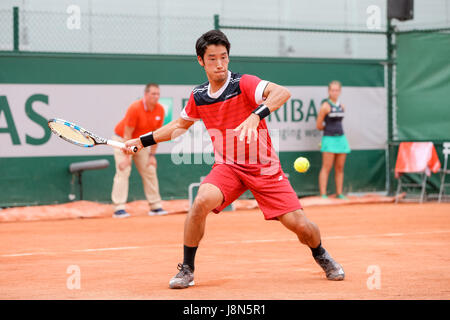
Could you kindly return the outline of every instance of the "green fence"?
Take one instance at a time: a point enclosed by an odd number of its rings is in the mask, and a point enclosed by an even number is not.
[[[0,50],[8,50],[34,52],[59,52],[133,54],[176,54],[180,53],[189,54],[194,52],[192,45],[196,39],[196,35],[206,29],[211,29],[213,26],[211,18],[190,16],[161,16],[152,11],[147,14],[105,14],[88,12],[83,6],[83,12],[79,12],[79,18],[77,18],[77,11],[64,10],[71,6],[59,3],[55,6],[65,9],[57,11],[34,10],[16,7],[9,9],[0,9]],[[189,34],[183,33],[187,29],[191,30]]]
[[[450,66],[448,57],[450,56],[450,28],[412,30],[392,32],[393,41],[390,47],[391,55],[396,76],[391,75],[391,92],[389,102],[390,109],[389,114],[389,182],[390,180],[388,191],[392,194],[397,186],[394,176],[395,163],[399,144],[403,141],[430,141],[434,143],[436,149],[442,165],[445,161],[442,152],[442,143],[450,140],[450,105],[447,97],[450,90]],[[427,192],[436,194],[440,186],[440,174],[433,174],[427,181]],[[409,175],[408,179],[416,183],[421,180],[417,175]]]
[[[396,125],[394,139],[398,141],[406,140],[423,141],[450,141],[450,101],[448,97],[450,93],[450,32],[414,32],[414,33],[397,34],[396,95]]]
[[[11,50],[33,52],[58,52],[136,54],[194,54],[194,44],[199,35],[208,30],[219,26],[224,29],[233,44],[231,53],[242,56],[273,56],[331,58],[385,59],[385,30],[369,30],[362,24],[350,26],[346,23],[339,26],[329,23],[318,29],[305,28],[305,23],[297,19],[288,21],[264,19],[265,26],[261,26],[260,19],[245,19],[246,26],[236,26],[243,20],[224,16],[213,18],[209,16],[181,15],[175,16],[168,12],[162,15],[153,9],[144,14],[110,14],[94,13],[84,6],[82,13],[59,2],[54,11],[32,10],[25,6],[8,9],[0,9],[0,50]]]

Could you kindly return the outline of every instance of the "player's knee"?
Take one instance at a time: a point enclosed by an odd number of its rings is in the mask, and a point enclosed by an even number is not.
[[[297,234],[304,234],[308,232],[309,228],[309,223],[305,222],[307,221],[300,220],[298,222],[297,220],[296,228]]]
[[[196,217],[204,216],[213,208],[210,208],[209,201],[208,197],[199,194],[195,199],[193,205],[191,212],[191,216]]]
[[[298,234],[299,233],[307,233],[310,228],[311,223],[302,212],[296,212],[295,228]]]

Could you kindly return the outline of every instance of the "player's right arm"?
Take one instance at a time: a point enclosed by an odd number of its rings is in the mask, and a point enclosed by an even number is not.
[[[194,123],[193,121],[186,120],[181,117],[175,120],[174,120],[162,127],[153,132],[153,136],[156,142],[158,143],[175,139],[176,138],[186,132]]]
[[[147,146],[154,145],[161,142],[168,141],[174,139],[187,131],[200,117],[197,111],[193,92],[192,91],[188,102],[182,111],[180,118],[176,119],[154,131],[146,134],[136,139],[130,140],[125,143],[124,152],[130,153],[131,147],[137,147],[138,151]]]
[[[318,115],[316,123],[316,126],[318,130],[324,130],[325,126],[324,125],[324,120],[327,114],[331,111],[331,107],[330,106],[327,102],[323,102]]]
[[[153,132],[153,138],[156,143],[167,141],[174,139],[187,131],[194,123],[194,121],[187,120],[180,117],[180,118],[176,119],[154,131]],[[129,154],[131,153],[130,148],[136,146],[138,149],[138,151],[144,148],[140,138],[135,138],[137,139],[132,139],[125,142],[126,147],[122,150]]]

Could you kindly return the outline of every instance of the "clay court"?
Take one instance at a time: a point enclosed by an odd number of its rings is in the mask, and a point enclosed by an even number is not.
[[[1,299],[199,299],[225,299],[276,299],[450,299],[450,204],[380,203],[331,206],[313,206],[305,208],[306,215],[320,226],[324,246],[343,266],[346,272],[346,281],[329,282],[312,258],[310,250],[298,242],[295,236],[277,222],[264,220],[259,209],[241,209],[208,216],[206,234],[197,253],[195,286],[186,290],[170,290],[167,282],[177,272],[176,265],[181,261],[184,213],[153,217],[146,216],[144,210],[130,209],[131,217],[127,219],[115,219],[107,217],[30,221],[0,222],[0,285]],[[67,271],[73,264],[80,269],[80,289],[68,289],[67,282],[70,275]],[[367,273],[369,266],[380,271],[380,287],[369,289],[367,283],[372,274]],[[0,216],[5,216],[10,209],[0,211]],[[40,210],[36,207],[27,210]]]

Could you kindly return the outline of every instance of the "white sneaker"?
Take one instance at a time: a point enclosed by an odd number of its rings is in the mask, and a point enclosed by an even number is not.
[[[167,215],[168,213],[168,212],[161,208],[158,209],[152,210],[151,209],[148,213],[149,216],[156,216]]]

